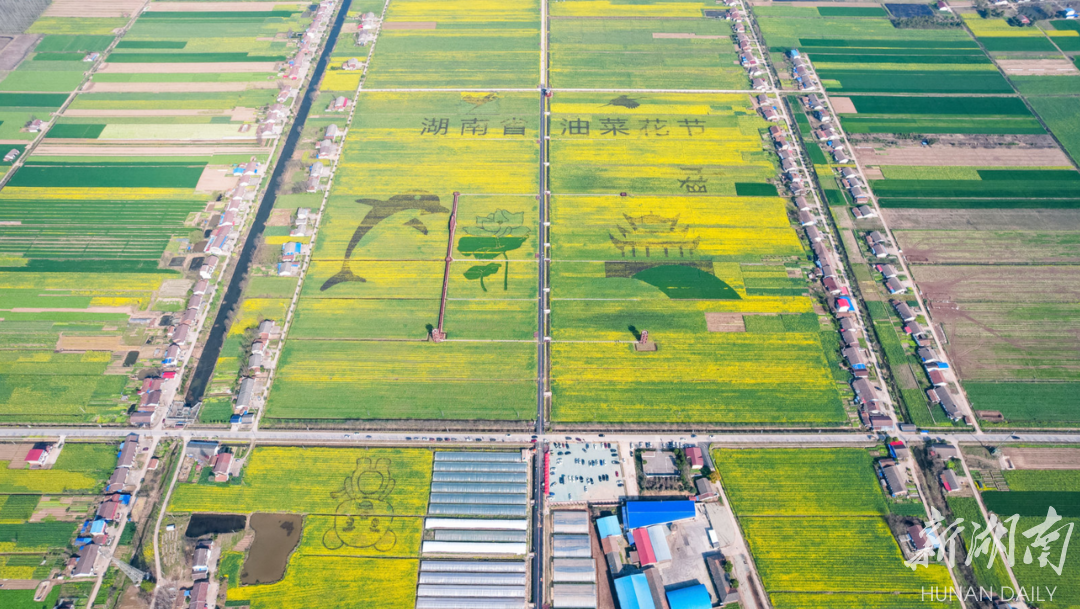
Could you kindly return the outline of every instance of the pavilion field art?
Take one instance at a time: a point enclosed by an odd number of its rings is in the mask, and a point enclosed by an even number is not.
[[[746,95],[607,94],[557,93],[551,101],[551,233],[552,419],[559,422],[681,422],[840,425],[846,420],[822,341],[823,331],[800,267],[805,251],[772,182],[776,162],[763,148],[760,134],[767,124],[752,113]],[[634,344],[645,330],[657,350],[639,352]]]
[[[535,414],[536,385],[538,173],[536,96],[518,93],[418,93],[362,92],[322,220],[266,416],[268,422],[304,419],[531,419]],[[443,315],[447,340],[437,344],[426,339],[439,322],[447,248],[456,193],[457,212]]]

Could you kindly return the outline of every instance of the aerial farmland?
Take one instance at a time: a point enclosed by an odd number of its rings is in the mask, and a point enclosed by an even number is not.
[[[1080,18],[1067,0],[814,1],[722,0],[0,0],[0,475],[0,606],[31,609],[389,608],[394,609],[924,609],[1076,609],[1080,595],[1076,557],[1066,553],[1078,517],[1080,356]]]

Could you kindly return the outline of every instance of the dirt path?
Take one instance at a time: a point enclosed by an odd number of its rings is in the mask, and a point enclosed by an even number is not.
[[[162,575],[160,552],[160,532],[170,498],[178,480],[186,449],[189,438],[183,435],[182,441],[177,458],[178,462],[175,468],[167,491],[161,505],[153,534],[153,543],[155,567],[154,571],[158,582],[154,591],[154,601],[152,608],[158,606],[157,601],[164,582]]]

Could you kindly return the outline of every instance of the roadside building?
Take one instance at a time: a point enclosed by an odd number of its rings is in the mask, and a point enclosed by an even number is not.
[[[233,454],[226,452],[221,452],[214,456],[211,462],[212,470],[216,482],[227,482],[231,475],[231,468],[233,461]]]
[[[888,449],[892,457],[897,460],[903,460],[910,457],[910,449],[901,441],[898,440],[888,443]]]
[[[927,556],[933,553],[940,547],[940,542],[936,534],[933,529],[926,529],[920,524],[911,525],[907,530],[907,540],[910,544],[913,551],[916,556]]]
[[[900,496],[906,496],[908,493],[906,475],[903,469],[895,465],[885,465],[881,467],[881,473],[890,494],[895,497]]]
[[[72,571],[72,577],[87,577],[97,575],[96,564],[100,551],[100,547],[96,544],[92,543],[85,546],[78,554],[78,559]]]
[[[701,447],[691,446],[684,449],[685,456],[692,470],[700,470],[704,464]]]
[[[194,554],[192,572],[197,576],[200,574],[207,573],[213,544],[212,540],[203,540],[197,543]]]
[[[689,500],[673,500],[649,501],[629,500],[623,507],[623,523],[629,529],[633,529],[650,526],[654,524],[665,524],[693,518],[697,515],[694,502]]]
[[[950,469],[945,469],[939,477],[943,488],[948,493],[955,492],[960,490],[962,486],[960,479],[956,475],[954,471]]]
[[[929,454],[934,458],[943,460],[947,460],[955,458],[959,458],[959,451],[954,445],[941,443],[942,444],[933,444],[929,446]]]
[[[710,595],[705,585],[698,583],[698,584],[666,591],[666,594],[669,605],[671,609],[710,609],[712,606]]]

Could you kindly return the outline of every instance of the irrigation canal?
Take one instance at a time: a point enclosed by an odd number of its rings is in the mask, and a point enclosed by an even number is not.
[[[311,107],[318,94],[315,84],[320,82],[351,4],[351,0],[343,0],[310,81],[311,85],[302,100],[269,182],[243,246],[234,271],[188,387],[185,399],[185,405],[192,406],[201,401],[211,378],[228,330],[227,321],[240,299],[245,278],[249,272],[256,249],[277,196],[288,160],[292,158]]]

